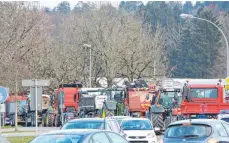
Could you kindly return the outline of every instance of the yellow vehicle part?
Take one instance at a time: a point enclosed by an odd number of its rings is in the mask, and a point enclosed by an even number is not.
[[[105,110],[103,108],[102,110],[102,118],[105,118],[106,116]]]

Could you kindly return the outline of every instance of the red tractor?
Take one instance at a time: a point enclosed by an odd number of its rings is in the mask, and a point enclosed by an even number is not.
[[[189,83],[188,80],[185,86],[184,85],[183,94],[183,98],[180,108],[181,106],[181,111],[182,115],[185,119],[190,118],[216,118],[217,114],[219,114],[221,110],[225,110],[229,109],[229,104],[226,102],[225,97],[224,87],[225,86],[221,85],[221,80],[219,80],[219,83],[215,84],[201,83],[203,84],[194,83],[196,84]]]
[[[43,116],[46,120],[45,121],[45,125],[48,126],[58,126],[63,125],[63,123],[70,119],[78,117],[78,110],[79,92],[80,88],[82,88],[82,84],[80,83],[74,83],[72,84],[64,84],[60,85],[55,94],[51,99],[52,103],[49,109]]]

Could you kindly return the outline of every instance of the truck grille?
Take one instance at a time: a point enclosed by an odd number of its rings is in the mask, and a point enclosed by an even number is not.
[[[129,136],[129,138],[134,139],[143,139],[147,137],[145,136]]]
[[[129,141],[129,143],[148,143],[148,141]]]

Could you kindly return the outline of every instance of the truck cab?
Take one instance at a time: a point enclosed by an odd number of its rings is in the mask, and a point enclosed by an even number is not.
[[[216,84],[209,84],[205,83],[199,84],[189,84],[189,82],[187,82],[183,90],[183,100],[181,104],[181,111],[184,118],[216,118],[216,117],[220,112],[220,110],[224,110],[229,108],[229,104],[225,102],[225,96],[224,87],[220,82]]]

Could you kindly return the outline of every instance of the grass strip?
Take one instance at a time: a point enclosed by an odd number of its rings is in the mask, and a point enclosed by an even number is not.
[[[27,143],[36,137],[34,136],[35,137],[31,136],[25,136],[23,137],[10,137],[6,138],[11,142],[9,143]]]

